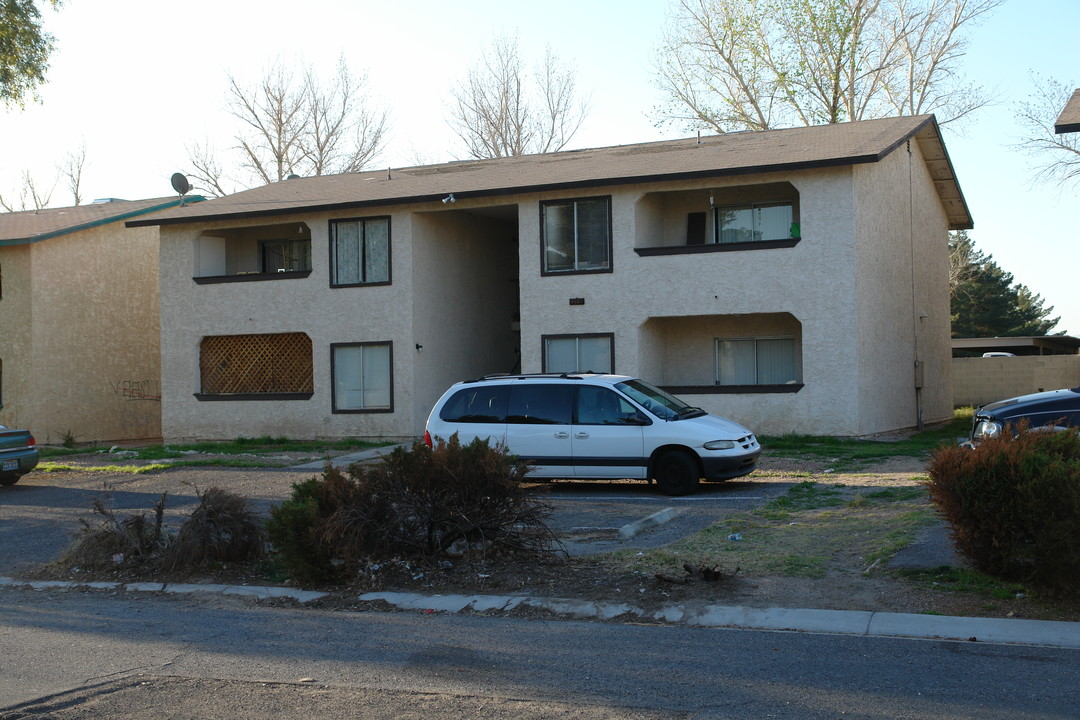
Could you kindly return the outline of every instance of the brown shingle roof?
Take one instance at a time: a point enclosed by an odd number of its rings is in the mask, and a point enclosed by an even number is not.
[[[132,226],[177,224],[213,220],[287,214],[297,212],[407,204],[440,200],[452,192],[456,199],[656,181],[712,177],[876,162],[913,137],[920,143],[953,229],[971,228],[971,220],[933,116],[908,116],[851,123],[744,133],[523,156],[287,180],[201,203],[198,207],[179,208],[127,224]]]
[[[1055,124],[1055,132],[1059,134],[1063,133],[1080,132],[1080,89],[1076,89],[1059,116]]]
[[[101,225],[122,221],[159,210],[174,207],[179,203],[179,198],[172,197],[132,201],[114,200],[64,208],[47,208],[35,211],[24,211],[0,214],[0,245],[27,244]]]

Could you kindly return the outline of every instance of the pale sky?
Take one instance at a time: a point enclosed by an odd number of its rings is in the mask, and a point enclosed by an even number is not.
[[[689,136],[691,132],[655,129],[650,112],[665,99],[655,87],[652,60],[667,13],[669,0],[551,0],[523,3],[506,0],[412,0],[406,3],[335,0],[278,1],[196,0],[170,4],[140,0],[67,0],[59,12],[44,10],[46,28],[56,36],[58,49],[39,103],[0,112],[0,195],[17,197],[23,171],[28,169],[41,187],[56,184],[50,206],[73,204],[55,168],[83,143],[88,156],[83,175],[83,201],[107,197],[134,199],[171,195],[170,176],[189,167],[187,146],[208,140],[221,151],[230,146],[237,125],[224,109],[228,74],[253,84],[276,58],[298,59],[330,72],[341,55],[355,74],[367,73],[370,98],[391,111],[388,148],[376,167],[400,166],[457,159],[465,154],[446,125],[449,91],[496,33],[518,34],[521,51],[530,64],[540,61],[547,46],[576,70],[579,89],[590,98],[591,112],[568,149],[632,143]],[[1075,0],[1010,0],[971,34],[972,43],[962,68],[968,77],[996,94],[998,104],[984,109],[962,136],[945,127],[945,141],[974,221],[975,245],[1045,300],[1062,319],[1056,330],[1080,336],[1080,315],[1075,266],[1080,256],[1080,186],[1033,185],[1030,158],[1009,147],[1020,134],[1011,103],[1028,98],[1031,71],[1080,88],[1080,53],[1074,35],[1080,24],[1080,3]]]

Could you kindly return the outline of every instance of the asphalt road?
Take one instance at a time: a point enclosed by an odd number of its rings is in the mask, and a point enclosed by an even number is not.
[[[105,593],[39,592],[0,587],[0,717],[103,718],[309,718],[582,718],[841,718],[1075,718],[1080,704],[1080,652],[1057,649],[918,640],[416,613],[342,612],[259,606],[205,596],[131,597]]]
[[[865,637],[402,612],[339,612],[260,605],[234,597],[134,594],[0,588],[0,718],[264,718],[270,716],[312,718],[573,718],[591,720],[614,718],[1075,718],[1080,704],[1080,653],[1075,650]],[[37,473],[0,492],[0,575],[14,575],[61,552],[107,480],[111,506],[124,511],[148,511],[166,491],[171,514],[186,514],[196,502],[196,487],[224,486],[248,496],[263,509],[287,496],[291,483],[312,476],[310,471],[197,469],[142,476]],[[667,498],[640,484],[556,484],[553,528],[581,540],[579,551],[660,544],[784,491],[784,483],[737,481],[709,487],[688,498]],[[613,528],[670,506],[679,511],[674,521],[628,540],[615,538]]]

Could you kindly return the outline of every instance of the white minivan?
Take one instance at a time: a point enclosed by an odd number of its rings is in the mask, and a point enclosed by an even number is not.
[[[531,478],[631,478],[654,479],[661,491],[672,496],[692,493],[700,479],[721,480],[747,475],[754,470],[761,448],[753,433],[739,424],[691,406],[644,381],[627,376],[583,373],[490,376],[458,383],[449,388],[432,409],[426,425],[425,441],[428,445],[457,433],[462,444],[478,438],[501,443],[532,466]]]

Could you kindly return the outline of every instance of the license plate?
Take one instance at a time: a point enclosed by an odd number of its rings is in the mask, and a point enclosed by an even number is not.
[[[2,466],[2,471],[11,471],[18,470],[18,461],[13,459],[11,460],[4,460]]]

